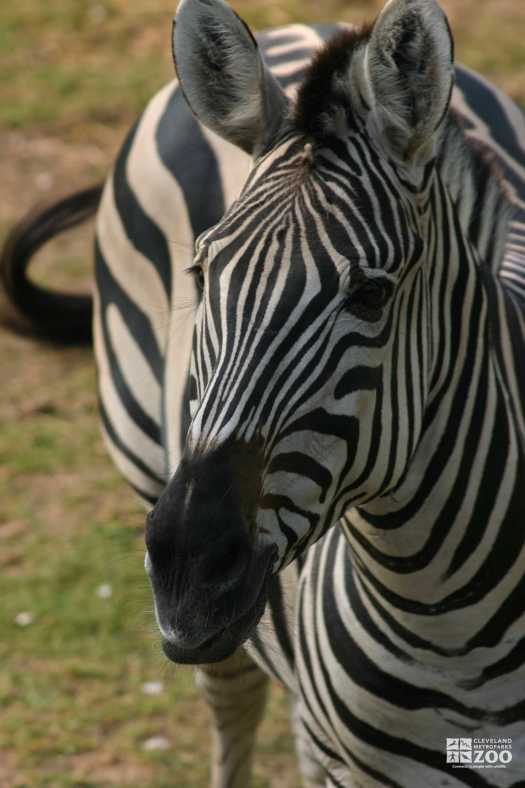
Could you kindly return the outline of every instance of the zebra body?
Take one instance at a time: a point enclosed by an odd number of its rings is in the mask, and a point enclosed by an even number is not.
[[[512,785],[525,772],[523,690],[525,679],[519,656],[524,649],[522,616],[497,624],[501,595],[485,601],[483,584],[474,603],[475,591],[456,570],[443,583],[452,561],[473,579],[488,558],[502,515],[482,525],[476,552],[462,534],[438,534],[448,511],[465,510],[466,523],[480,497],[481,477],[469,481],[468,446],[459,441],[448,457],[449,470],[441,473],[434,496],[406,514],[420,487],[422,473],[433,466],[435,433],[430,429],[413,460],[414,472],[399,480],[396,493],[382,498],[368,514],[352,509],[335,529],[310,549],[301,576],[297,628],[285,619],[295,593],[293,584],[286,603],[277,582],[264,620],[248,649],[256,661],[300,696],[301,737],[308,740],[317,762],[336,785],[421,785],[462,784]],[[125,146],[106,191],[98,223],[100,297],[108,299],[97,314],[98,357],[110,450],[134,486],[149,500],[155,500],[178,466],[189,420],[188,373],[194,318],[199,302],[195,284],[182,270],[191,265],[193,240],[218,222],[237,197],[249,171],[249,157],[198,123],[189,113],[177,82],[154,97]],[[502,366],[474,375],[475,392],[463,391],[479,404],[480,461],[489,471],[500,464],[508,476],[501,489],[513,489],[522,474],[524,377],[519,356],[523,344],[524,250],[523,118],[509,100],[478,76],[458,66],[452,106],[461,134],[498,163],[515,209],[510,233],[478,220],[494,199],[494,215],[499,211],[498,193],[460,158],[443,156],[442,172],[464,228],[473,226],[479,254],[490,280],[500,334],[490,351]],[[451,772],[444,762],[445,739],[470,732],[488,736],[507,735],[514,739],[514,765],[496,774],[498,782],[487,782],[475,773]],[[313,51],[333,29],[293,25],[264,34],[258,39],[268,64],[291,95]],[[144,344],[140,320],[136,321],[133,353],[123,353],[123,327],[133,325],[126,309],[113,302],[103,276],[105,267],[115,271],[146,321],[152,324],[151,347]],[[518,595],[525,563],[510,549],[497,560],[508,569],[505,584]],[[435,420],[448,432],[466,402],[436,406]],[[511,528],[524,514],[521,495],[502,504]],[[115,401],[104,392],[118,387],[110,358],[115,353],[127,384]],[[325,629],[325,619],[336,615],[340,640]],[[115,226],[122,226],[122,243],[130,248],[125,255],[114,241]],[[132,414],[142,403],[151,421],[135,419]],[[127,189],[138,209],[114,195]],[[475,643],[484,616],[488,621],[485,636]],[[507,435],[502,447],[492,436]],[[459,482],[468,494],[454,490]],[[509,222],[504,211],[498,221]]]
[[[373,27],[354,32],[343,26],[288,26],[258,36],[266,67],[248,30],[221,0],[182,0],[174,36],[179,83],[169,84],[154,97],[125,142],[104,191],[97,223],[94,329],[103,427],[112,459],[148,506],[146,567],[151,579],[165,652],[173,661],[203,663],[198,679],[217,717],[214,788],[241,788],[249,783],[249,751],[264,702],[264,670],[291,689],[302,768],[310,786],[518,786],[525,780],[525,363],[525,121],[513,103],[476,74],[457,66],[452,94],[452,44],[447,26],[435,0],[390,0]],[[445,761],[446,737],[512,737],[513,760],[503,770],[452,769]],[[313,52],[335,32],[335,38],[310,62]],[[239,714],[222,714],[228,696]],[[239,719],[251,720],[241,736]]]

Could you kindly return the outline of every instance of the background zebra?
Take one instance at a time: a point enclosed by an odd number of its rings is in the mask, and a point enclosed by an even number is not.
[[[482,257],[488,255],[495,260],[495,270],[500,276],[508,278],[513,288],[519,291],[521,285],[519,266],[521,262],[521,252],[519,233],[519,222],[515,223],[514,228],[516,235],[508,246],[509,253],[502,264],[502,249],[506,238],[503,232],[498,232],[498,222],[506,221],[506,217],[500,209],[501,202],[498,190],[491,185],[492,181],[486,177],[487,171],[476,172],[473,167],[467,166],[465,172],[461,172],[461,181],[456,170],[458,163],[457,155],[459,150],[466,165],[470,165],[466,152],[455,141],[456,132],[450,130],[448,138],[449,149],[445,150],[443,145],[442,159],[440,163],[440,168],[452,194],[458,203],[459,217],[463,228],[467,227],[478,253]],[[121,292],[122,288],[115,287],[114,282],[110,281],[111,286],[116,288],[111,292],[113,297],[108,299],[107,308],[101,307],[103,317],[107,319],[104,326],[105,319],[101,320],[102,330],[102,335],[99,339],[99,353],[106,354],[109,358],[111,354],[111,336],[118,337],[119,347],[127,347],[126,359],[130,359],[132,362],[127,370],[118,369],[124,363],[122,359],[113,359],[113,365],[110,361],[104,370],[104,355],[99,356],[100,367],[103,372],[101,386],[103,400],[112,402],[112,415],[123,434],[130,434],[128,429],[129,423],[125,421],[130,412],[138,416],[136,421],[143,433],[155,442],[155,436],[153,432],[148,432],[148,428],[152,426],[146,422],[140,412],[140,406],[146,403],[147,407],[142,409],[147,415],[152,416],[148,409],[156,412],[152,405],[158,403],[161,408],[159,392],[154,391],[154,386],[147,390],[147,396],[139,403],[128,398],[130,389],[134,395],[139,389],[129,385],[130,381],[135,384],[143,372],[148,370],[144,367],[140,370],[140,345],[133,344],[133,337],[130,327],[136,328],[140,321],[140,315],[130,316],[128,324],[119,323],[118,315],[119,305],[122,310]],[[520,196],[520,155],[519,146],[522,135],[521,121],[511,106],[493,92],[489,92],[495,102],[496,101],[500,112],[504,113],[499,117],[503,127],[497,131],[501,134],[499,139],[493,139],[487,138],[486,130],[483,126],[483,114],[478,115],[482,120],[473,124],[469,131],[474,138],[480,127],[484,133],[484,143],[488,145],[501,155],[500,165],[504,169],[511,188],[514,187],[513,194],[518,205]],[[107,429],[117,461],[124,470],[130,475],[130,467],[132,473],[138,472],[143,473],[142,478],[138,473],[131,480],[145,497],[156,498],[160,491],[150,493],[146,483],[157,482],[162,484],[164,478],[162,474],[166,466],[159,465],[158,469],[162,469],[159,474],[156,470],[155,462],[158,458],[153,453],[149,454],[148,444],[144,442],[143,435],[139,436],[142,442],[140,446],[146,447],[146,451],[139,457],[133,455],[133,451],[129,445],[119,444],[114,436],[120,435],[113,422]],[[355,553],[359,556],[365,550],[372,554],[372,559],[379,564],[385,560],[380,551],[374,550],[369,540],[363,538],[361,524],[353,517],[349,520],[348,527],[349,537],[353,543]],[[194,308],[195,300],[195,287],[184,286],[184,279],[179,291],[175,286],[175,293],[181,293],[181,302],[170,302],[175,305],[175,319],[168,329],[170,333],[172,329],[179,331],[184,323],[183,319],[177,322],[179,316],[183,318],[186,316],[177,314],[179,309],[184,310],[190,310]],[[181,429],[179,420],[175,417],[172,429],[168,429],[163,438],[163,444],[168,450],[168,467],[174,468],[177,463],[180,450]],[[484,206],[493,205],[495,209],[493,213],[495,232],[489,229],[479,221],[479,215],[476,211],[476,206],[473,202],[474,188],[478,193],[481,186],[485,187],[486,191],[483,196]],[[326,583],[324,593],[330,593],[330,586],[328,582],[331,578],[329,567],[334,566],[335,553],[342,550],[344,556],[344,546],[340,539],[334,544],[336,537],[331,534],[330,539],[323,541],[324,549],[331,551],[325,555],[330,556],[326,565],[322,565],[322,575]],[[170,413],[174,405],[181,408],[184,397],[185,379],[177,381],[175,375],[169,376],[169,380],[175,382],[174,391],[161,392],[168,400],[170,407]],[[478,80],[467,74],[460,73],[460,84],[463,79],[467,88],[467,95],[476,96],[476,91],[480,91],[486,101],[489,95],[488,88]],[[167,333],[162,334],[162,325],[155,325],[156,314],[151,309],[151,303],[159,303],[153,299],[149,304],[149,312],[144,310],[153,325],[152,331],[159,337],[169,338]],[[475,117],[470,109],[463,104],[461,95],[457,94],[455,100],[459,109],[463,109],[462,115],[468,128]],[[104,213],[108,210],[104,205],[101,217],[101,222],[99,226],[99,237],[101,241],[101,249],[104,242],[104,232],[111,232],[112,225],[104,226]],[[315,563],[316,558],[312,558],[314,573],[305,576],[305,586],[303,593],[306,600],[309,594],[315,594],[315,590],[309,587],[306,578],[316,577],[317,567]],[[343,589],[350,592],[353,602],[355,593],[350,587],[346,588],[339,580],[332,592],[336,600]],[[456,713],[466,715],[467,711],[475,718],[479,710],[458,705],[453,709]],[[403,755],[416,761],[425,761],[426,753],[406,751]],[[155,345],[143,346],[147,348],[146,362],[153,370],[155,358],[152,354]],[[515,381],[513,370],[506,370],[509,377],[509,386],[518,389],[520,382],[519,378]],[[380,529],[379,521],[373,519],[368,511],[366,515],[360,510],[360,517]],[[140,200],[131,206],[134,212],[135,222],[130,222],[129,226],[137,226],[136,220],[140,213]],[[444,694],[440,695],[434,694],[430,704],[438,706],[446,700]],[[367,636],[373,638],[374,634],[378,639],[379,635],[371,629],[373,620],[368,609],[367,611],[369,628]],[[341,768],[339,764],[327,763],[332,773],[331,779],[335,781],[337,773]],[[177,332],[174,336],[176,344],[176,351],[181,351],[181,334]],[[148,292],[158,296],[158,292],[154,289],[159,286],[157,281],[152,281]],[[300,671],[300,677],[310,680],[313,675],[311,670]],[[402,642],[407,633],[399,629],[399,622],[398,629],[395,634]],[[145,244],[151,236],[149,232],[143,236],[138,235],[139,241]],[[111,378],[106,392],[104,392],[104,374]],[[514,166],[508,153],[514,151],[518,162]],[[387,565],[389,569],[396,568],[396,561],[391,557]],[[103,262],[99,256],[99,278],[104,273]],[[311,87],[316,73],[314,69],[306,85]],[[125,284],[131,288],[133,284],[133,269],[131,269],[131,280],[127,279]],[[305,636],[317,631],[317,627],[311,629],[307,627],[304,631]],[[139,279],[139,287],[134,296],[138,298],[143,294]],[[335,45],[332,50],[328,50],[328,56],[336,55],[338,51]],[[316,692],[316,688],[310,689],[305,688],[303,698],[307,697],[309,692]],[[123,405],[122,411],[124,420],[119,422],[120,415],[118,409],[119,404]],[[307,90],[303,95],[303,107],[308,106],[307,95]],[[282,154],[285,162],[289,152],[285,145]],[[366,771],[365,764],[361,763],[352,767]],[[394,628],[394,618],[386,619],[388,626]],[[161,208],[159,204],[159,220],[158,225],[162,228],[162,219]],[[102,289],[110,292],[108,282],[102,279],[98,279],[105,282]],[[309,563],[311,557],[319,554],[321,546],[309,555]],[[149,163],[148,172],[152,171],[155,161],[150,159]],[[317,747],[322,741],[322,736],[317,731]],[[314,135],[320,131],[310,126],[309,131]],[[473,185],[466,188],[465,183],[470,177]],[[116,203],[119,198],[110,194],[111,185],[107,191]],[[311,120],[308,112],[303,119],[309,124]],[[371,597],[366,597],[367,608],[372,604]],[[159,279],[163,279],[159,256]],[[493,712],[490,721],[494,725],[497,721]],[[126,210],[130,211],[130,203],[124,202],[120,204],[126,206]],[[371,512],[376,518],[385,513],[381,512]],[[317,653],[317,643],[311,646],[313,653]],[[320,724],[316,711],[314,725]],[[307,612],[315,609],[315,605],[307,606]],[[446,648],[442,648],[442,656],[447,658]],[[422,643],[412,644],[416,648],[424,647]],[[136,462],[147,456],[147,463]],[[129,162],[124,173],[129,177]],[[323,62],[321,58],[317,67],[319,72]],[[376,601],[375,610],[381,609],[381,605]],[[438,769],[440,768],[435,761],[429,762]],[[475,105],[476,111],[480,113],[484,110]],[[363,626],[363,617],[358,620],[359,626]],[[115,178],[118,178],[118,163],[115,172]],[[143,474],[144,470],[142,463],[150,473]],[[330,57],[325,57],[325,64],[330,62]],[[162,193],[162,201],[165,205],[165,193]],[[120,396],[112,399],[116,390]],[[169,351],[166,356],[168,365],[170,359]],[[515,713],[515,718],[519,720],[519,711]],[[363,315],[356,314],[358,318],[364,320]],[[138,376],[134,381],[132,376],[134,372]],[[346,779],[343,772],[342,780],[344,785]],[[138,179],[137,184],[147,183]],[[377,309],[377,303],[373,305],[373,295],[372,297],[373,308]],[[146,124],[144,118],[139,127]],[[129,305],[125,304],[125,311],[129,310]],[[386,610],[382,610],[382,615],[386,617]],[[373,577],[365,578],[372,583]],[[350,46],[350,42],[346,41],[346,47]],[[131,462],[131,466],[126,466],[126,462]],[[366,570],[366,562],[362,562],[365,570]],[[359,599],[356,595],[355,599],[356,605]],[[426,771],[422,779],[427,779]],[[147,297],[143,302],[138,303],[148,303]],[[156,139],[158,144],[160,139],[158,135]],[[307,154],[307,166],[310,154]],[[130,248],[125,252],[134,252]],[[140,329],[144,332],[144,323]],[[520,409],[516,409],[518,418]],[[515,132],[511,131],[514,123]],[[373,779],[369,772],[368,779]],[[446,355],[448,348],[442,352]],[[404,571],[415,571],[410,568]],[[393,599],[386,600],[391,604]],[[177,366],[177,358],[173,359]],[[135,243],[135,249],[140,245]],[[162,419],[159,419],[159,424],[162,424]],[[461,726],[461,722],[454,723]],[[310,103],[309,110],[313,109]],[[268,170],[272,169],[269,163]],[[120,239],[117,236],[116,244]],[[430,702],[427,696],[426,703]],[[512,713],[509,718],[512,722]],[[409,611],[418,613],[422,611]],[[508,643],[503,644],[508,648]],[[316,676],[316,681],[321,677]],[[503,124],[503,118],[507,120]],[[246,191],[249,195],[249,187]],[[110,385],[113,384],[113,392]],[[168,417],[164,421],[169,422]],[[153,468],[154,474],[150,474]],[[393,650],[391,654],[397,654]],[[138,335],[142,336],[139,330]],[[361,587],[361,594],[364,593]],[[116,310],[111,307],[116,306]],[[347,582],[352,582],[349,578]],[[379,644],[384,646],[384,642]],[[318,752],[318,757],[322,759]],[[142,379],[146,379],[146,375]]]

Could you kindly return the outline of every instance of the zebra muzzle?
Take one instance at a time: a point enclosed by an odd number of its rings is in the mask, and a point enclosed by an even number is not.
[[[146,543],[148,551],[146,565],[153,591],[157,621],[162,635],[165,654],[174,661],[194,664],[222,659],[237,648],[252,632],[264,610],[275,552],[274,547],[258,542],[253,526],[258,496],[249,494],[246,478],[256,479],[256,473],[244,467],[244,477],[234,472],[238,457],[231,463],[231,453],[220,450],[204,456],[185,458],[147,519],[146,528]]]

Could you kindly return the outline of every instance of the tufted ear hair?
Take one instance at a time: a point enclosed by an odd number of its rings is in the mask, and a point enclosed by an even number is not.
[[[373,26],[368,42],[362,51],[359,65],[355,72],[358,90],[370,110],[367,121],[369,131],[391,157],[406,163],[423,162],[432,155],[434,133],[443,120],[448,108],[454,79],[452,35],[445,15],[435,0],[389,0]]]
[[[193,113],[207,127],[253,156],[262,151],[278,133],[286,115],[288,102],[278,83],[263,62],[256,42],[249,28],[223,0],[180,0],[173,25],[173,54],[176,70],[183,91]]]

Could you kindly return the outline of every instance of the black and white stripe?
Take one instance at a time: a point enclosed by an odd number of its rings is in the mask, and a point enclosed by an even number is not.
[[[175,54],[183,90],[205,127],[191,115],[177,81],[155,96],[128,137],[105,188],[98,216],[94,331],[104,432],[115,463],[149,505],[166,495],[180,464],[234,445],[261,447],[263,468],[256,520],[256,543],[277,549],[266,611],[246,650],[265,672],[283,681],[292,693],[299,754],[309,786],[508,786],[521,784],[525,771],[525,392],[525,121],[518,107],[478,75],[457,66],[450,107],[450,37],[434,0],[390,0],[375,26],[361,30],[293,25],[257,37],[268,70],[261,66],[248,33],[220,0],[183,0],[177,19]],[[265,678],[242,650],[215,668],[199,668],[199,681],[215,714],[214,788],[240,788],[248,784],[254,732],[264,704]],[[512,736],[514,761],[501,771],[452,770],[445,762],[445,739],[454,736]],[[309,63],[313,52],[336,32],[337,36]],[[223,76],[205,80],[209,68]],[[218,502],[225,490],[208,491]],[[404,79],[392,78],[393,63]],[[240,84],[246,101],[238,107]]]
[[[379,149],[354,104],[354,117],[322,119],[330,132],[316,138],[315,125],[290,129],[257,160],[240,197],[216,226],[201,237],[194,263],[202,283],[190,371],[192,404],[187,450],[203,454],[232,440],[263,441],[267,460],[258,523],[279,550],[279,568],[310,547],[300,579],[295,644],[295,684],[299,691],[299,727],[328,785],[513,785],[523,776],[525,654],[523,650],[525,555],[523,476],[524,451],[523,286],[525,272],[521,234],[523,202],[523,119],[510,103],[470,72],[461,71],[449,119],[436,134],[435,151],[415,172]],[[484,736],[511,736],[515,744],[514,763],[490,776],[467,770],[453,772],[443,756],[446,737],[472,733]],[[360,302],[360,288],[381,284],[390,295],[383,306]],[[325,78],[328,59],[338,64],[342,42],[314,66],[306,82]],[[272,670],[260,632],[250,651]],[[471,108],[467,101],[492,95],[492,113]],[[358,62],[362,40],[345,41]],[[483,139],[477,134],[489,119]],[[341,517],[341,527],[327,531]]]
[[[232,440],[263,440],[268,459],[259,521],[279,547],[280,566],[290,562],[312,544],[300,576],[297,626],[289,616],[295,607],[295,583],[270,593],[269,608],[248,650],[265,670],[285,681],[296,696],[296,725],[306,772],[329,785],[442,785],[513,785],[524,772],[523,620],[524,547],[523,450],[523,289],[525,285],[523,118],[510,101],[474,73],[458,68],[450,118],[440,135],[436,170],[430,163],[416,187],[366,139],[358,122],[344,142],[333,135],[316,150],[314,168],[305,159],[305,137],[292,131],[258,159],[236,201],[247,166],[244,156],[185,119],[203,139],[210,162],[203,211],[199,194],[185,192],[186,230],[175,239],[185,244],[200,235],[195,259],[179,244],[168,245],[176,266],[197,266],[196,279],[175,274],[180,287],[172,296],[174,353],[165,381],[163,426],[166,476],[173,475],[188,426],[187,444],[199,452]],[[514,763],[500,772],[451,771],[444,759],[445,738],[469,733],[513,736]],[[341,290],[364,276],[396,293],[391,308],[373,315],[341,300]],[[287,47],[272,46],[290,87],[296,83],[295,54],[310,55],[296,28],[283,33]],[[184,377],[179,338],[185,321],[196,326],[190,360],[190,329],[185,335],[189,379]],[[162,113],[149,123],[151,148],[159,144]],[[173,214],[162,227],[164,237],[174,238]],[[271,66],[272,35],[261,40]],[[171,175],[177,184],[179,159],[173,154]],[[230,178],[226,198],[220,188],[226,169]],[[366,410],[349,416],[366,395]],[[340,516],[342,527],[321,536]]]
[[[199,124],[189,112],[178,83],[173,82],[156,95],[129,134],[106,186],[97,221],[95,313],[95,335],[103,425],[109,450],[118,467],[147,502],[156,500],[177,462],[184,439],[180,428],[186,382],[185,361],[188,357],[198,296],[191,280],[183,271],[192,264],[194,239],[218,221],[237,196],[249,171],[250,158]],[[334,28],[294,25],[260,34],[260,45],[284,89],[292,94],[314,50]],[[169,403],[170,414],[163,413],[163,402]]]

